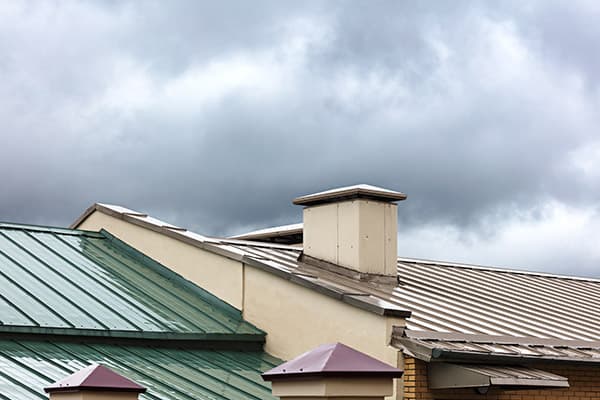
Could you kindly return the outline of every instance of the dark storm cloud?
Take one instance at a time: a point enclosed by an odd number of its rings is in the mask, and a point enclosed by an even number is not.
[[[294,196],[331,187],[366,182],[408,192],[410,200],[400,206],[401,224],[408,232],[426,226],[451,226],[462,237],[493,237],[509,221],[543,221],[547,204],[563,204],[574,210],[596,209],[599,191],[596,157],[599,101],[598,10],[594,3],[503,3],[499,5],[467,2],[418,3],[384,2],[273,2],[254,3],[200,2],[144,3],[75,3],[0,5],[0,117],[2,137],[0,163],[3,173],[0,215],[3,220],[66,225],[94,201],[110,202],[145,211],[211,235],[300,220],[300,210],[289,203]],[[596,257],[580,253],[581,271],[588,272]],[[531,256],[527,260],[560,270],[560,264]],[[556,249],[556,260],[576,256]]]

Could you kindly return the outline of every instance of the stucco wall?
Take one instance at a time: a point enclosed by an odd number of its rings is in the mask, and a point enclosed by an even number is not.
[[[242,296],[242,268],[239,262],[214,254],[153,231],[95,211],[77,228],[95,231],[104,229],[133,247],[166,266],[235,307],[241,310],[243,301]]]
[[[244,317],[249,321],[268,331],[267,351],[279,355],[284,355],[284,359],[289,359],[301,353],[325,343],[341,342],[388,363],[396,366],[398,351],[388,346],[389,332],[387,319],[323,295],[258,269],[246,266]],[[403,324],[399,319],[395,324]]]

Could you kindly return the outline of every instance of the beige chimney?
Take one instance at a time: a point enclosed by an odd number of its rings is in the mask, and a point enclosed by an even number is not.
[[[354,271],[359,279],[368,279],[374,276],[397,278],[397,202],[406,199],[406,194],[369,185],[362,184],[325,191],[296,198],[293,203],[304,206],[303,214],[304,256],[307,262],[322,262]]]

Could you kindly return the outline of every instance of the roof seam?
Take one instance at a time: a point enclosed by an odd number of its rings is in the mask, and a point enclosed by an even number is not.
[[[34,257],[40,262],[46,266],[82,292],[87,295],[95,301],[100,304],[107,310],[108,310],[137,329],[141,331],[141,327],[107,304],[98,297],[96,296],[90,296],[86,289],[72,280],[56,268],[51,265],[47,262],[27,251],[30,255]],[[75,265],[58,253],[53,250],[28,232],[25,232],[30,238],[67,263],[75,267]],[[78,268],[80,271],[101,286],[106,288],[103,284],[89,276],[84,270]],[[115,296],[120,297],[116,294],[111,291]],[[52,235],[57,236],[55,233],[51,233]]]
[[[123,296],[117,291],[102,282],[91,274],[87,272],[84,268],[80,268],[68,259],[52,249],[48,246],[39,241],[42,245],[62,259],[66,262],[77,268],[81,273],[89,277],[90,279],[106,289],[113,295],[129,305],[147,318],[154,321],[158,325],[162,326],[163,328],[168,329],[168,326],[148,312],[130,300]],[[69,248],[79,253],[71,244],[67,242],[58,235],[53,234],[55,238]],[[141,332],[142,329],[125,317],[115,309],[111,308],[115,313],[138,328]],[[129,281],[124,281],[125,285],[136,292],[140,292],[138,288],[133,285],[131,285]],[[91,260],[88,260],[92,263],[98,265],[98,264]]]
[[[26,268],[19,262],[10,257],[19,267],[34,277],[45,286],[47,287],[88,317],[106,329],[110,329],[110,327],[90,313],[83,307],[82,307],[77,303],[61,292],[50,286],[46,280],[42,279],[29,269]],[[67,279],[61,274],[57,272],[54,268],[27,249],[17,243],[11,238],[7,236],[4,232],[0,232],[0,235],[4,237],[14,245],[19,248],[42,265],[44,265],[60,276],[68,282],[72,284],[84,293],[86,293],[80,287],[74,284],[68,279]],[[98,301],[96,298],[92,300]]]
[[[152,267],[154,271],[158,273],[170,281],[178,283],[184,283],[187,288],[193,285],[197,294],[199,287],[186,280],[175,272],[148,258],[148,265]],[[178,294],[172,292],[172,295],[177,298],[183,303],[194,309],[225,329],[230,331],[230,333],[235,333],[235,331],[224,323],[218,320],[208,313]],[[109,239],[109,243],[117,247],[121,244],[125,245],[121,249],[125,251],[127,255],[135,259],[135,256],[140,256],[133,249],[117,239],[113,237]],[[202,300],[212,307],[225,311],[223,305],[207,299],[206,293],[202,293],[201,296]],[[196,322],[189,319],[174,310],[173,311],[187,321],[201,329]],[[148,282],[162,290],[165,288],[160,287],[154,282],[146,277],[147,276],[140,275]],[[113,258],[112,254],[109,254],[98,247],[98,249],[108,256]],[[238,317],[235,321],[244,323],[245,321]],[[164,272],[168,272],[170,276],[165,276]],[[181,279],[176,279],[177,277]]]
[[[27,294],[39,304],[60,320],[72,328],[76,328],[72,323],[42,301],[32,292],[16,281],[6,274],[0,269],[0,274],[6,279],[11,282],[14,286],[18,288],[23,292]],[[14,260],[6,255],[1,249],[0,254],[12,263],[21,269],[24,269],[18,264],[16,264]],[[41,324],[36,322],[38,326]],[[27,270],[24,271],[28,272]]]
[[[130,269],[131,272],[140,277],[145,281],[159,290],[159,292],[163,292],[164,288],[159,285],[140,272],[133,269]],[[199,325],[197,321],[192,321],[187,317],[183,315],[177,310],[172,309],[171,311],[182,319],[203,332],[207,331]],[[172,295],[180,302],[187,305],[199,312],[203,315],[207,315],[204,311],[186,301],[177,294],[171,292]],[[94,243],[91,243],[98,251],[114,260],[116,262],[127,268],[127,266],[121,261],[116,258],[105,250],[101,248]],[[232,330],[228,327],[224,328],[228,330]]]

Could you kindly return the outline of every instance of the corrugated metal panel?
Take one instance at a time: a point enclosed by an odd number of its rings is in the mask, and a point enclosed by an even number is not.
[[[220,334],[237,333],[263,335],[260,330],[243,321],[239,312],[207,292],[193,285],[169,270],[125,247],[105,235],[60,229],[0,224],[0,331],[13,331],[24,328],[34,333],[50,329],[71,329],[119,332],[193,334]]]
[[[127,346],[16,341],[0,341],[0,399],[38,400],[48,398],[42,388],[93,363],[102,364],[146,387],[148,391],[140,396],[141,399],[156,400],[172,400],[213,399],[218,400],[275,399],[271,394],[270,384],[262,381],[260,374],[282,362],[264,353],[256,352],[215,351],[203,350],[184,350]]]
[[[325,285],[335,282],[349,293],[359,290],[391,303],[396,307],[413,312],[405,327],[409,330],[532,337],[572,340],[600,340],[600,281],[592,279],[573,278],[517,271],[403,260],[398,261],[398,272],[401,283],[398,287],[389,290],[354,281],[350,279],[325,273],[317,273],[317,278]],[[302,270],[297,260],[301,250],[296,248],[269,247],[264,244],[259,245],[222,242],[220,246],[232,246],[257,260],[278,268],[284,273],[296,273]]]

